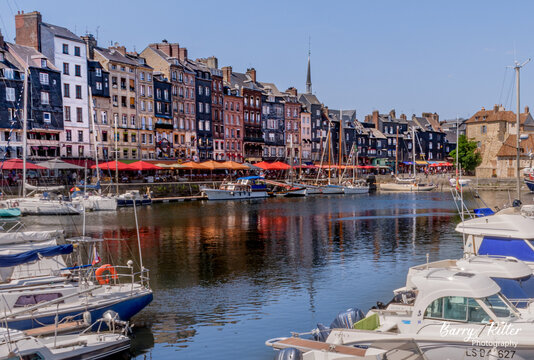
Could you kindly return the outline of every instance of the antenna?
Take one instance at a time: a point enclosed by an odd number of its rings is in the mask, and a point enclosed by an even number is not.
[[[97,26],[96,29],[96,40],[98,43],[99,37],[99,30],[100,26]]]

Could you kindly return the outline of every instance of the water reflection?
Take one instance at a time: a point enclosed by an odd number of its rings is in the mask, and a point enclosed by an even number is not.
[[[291,330],[309,330],[318,322],[329,322],[339,310],[355,305],[366,310],[378,300],[389,300],[392,289],[403,285],[408,267],[425,261],[427,252],[431,259],[461,256],[461,238],[454,233],[455,208],[448,193],[391,194],[344,197],[324,197],[233,202],[200,202],[156,205],[139,209],[140,235],[144,265],[151,270],[151,285],[155,291],[154,302],[136,318],[136,323],[148,326],[141,331],[135,347],[149,352],[139,357],[212,359],[214,351],[222,359],[240,358],[271,359],[274,354],[262,344],[267,338],[287,334]],[[137,242],[132,209],[123,209],[114,214],[95,213],[87,215],[87,233],[108,239],[102,245],[102,256],[123,264],[129,259],[137,260]],[[43,226],[52,221],[63,221],[62,225],[71,233],[80,231],[81,218],[75,220],[32,218],[34,224]]]

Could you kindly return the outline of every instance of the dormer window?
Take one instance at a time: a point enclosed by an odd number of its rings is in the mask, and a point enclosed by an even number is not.
[[[45,59],[41,59],[41,66],[42,68],[46,68],[47,66],[47,60]]]
[[[4,53],[0,51],[0,62],[3,62],[5,60],[4,55]]]

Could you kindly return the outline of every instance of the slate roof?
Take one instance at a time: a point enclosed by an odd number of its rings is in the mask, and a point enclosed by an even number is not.
[[[441,126],[433,119],[430,119],[425,117],[421,117],[413,116],[412,118],[415,122],[423,131],[427,131],[442,132]]]
[[[377,129],[373,128],[368,128],[369,133],[372,137],[382,139],[387,139],[387,138],[382,132]]]
[[[498,157],[514,157],[517,155],[517,151],[516,144],[517,140],[516,135],[509,135],[508,137],[499,150],[497,154]],[[528,139],[520,140],[521,156],[528,156],[529,151],[533,151],[534,147],[534,135],[530,133]]]
[[[13,69],[17,71],[23,71],[24,67],[19,62],[12,54],[4,49],[0,48],[0,51],[4,51],[4,62],[0,61],[0,69]]]
[[[68,29],[63,27],[58,26],[46,23],[41,23],[41,26],[45,28],[51,32],[55,36],[79,42],[85,44],[83,40]]]
[[[236,84],[240,87],[249,89],[251,90],[262,91],[262,88],[259,82],[254,82],[248,75],[244,73],[232,72],[230,83],[232,85],[236,85]]]
[[[280,92],[274,83],[271,83],[261,82],[259,83],[262,89],[266,94],[270,94],[279,97],[283,97],[284,95],[284,93]]]
[[[148,70],[153,70],[153,68],[146,63],[145,59],[138,54],[136,53],[126,53],[125,57],[126,56],[129,59],[135,62],[137,62],[136,63],[138,67],[142,67]]]
[[[304,93],[305,94],[301,94],[299,98],[299,101],[305,103],[306,105],[310,104],[309,105],[315,104],[316,105],[321,105],[321,103],[318,99],[314,94],[310,94]]]
[[[136,66],[138,65],[137,62],[123,55],[118,51],[115,49],[109,49],[105,48],[95,47],[95,51],[105,58],[110,61],[122,63],[127,65]]]
[[[47,62],[47,67],[52,70],[59,71],[59,69],[55,67],[53,63],[49,60],[41,53],[33,47],[26,46],[10,43],[8,43],[8,47],[10,51],[14,52],[18,57],[18,61],[24,66],[41,68],[41,59],[45,58]],[[29,59],[27,64],[25,59]]]

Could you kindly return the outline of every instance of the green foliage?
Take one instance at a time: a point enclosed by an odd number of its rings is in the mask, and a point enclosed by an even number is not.
[[[462,170],[469,172],[474,171],[477,166],[483,161],[480,154],[477,150],[478,147],[476,141],[469,141],[465,135],[461,135],[459,138],[459,141],[457,149],[459,150],[459,160]],[[453,158],[454,163],[456,164],[456,149],[450,152],[449,156]]]

